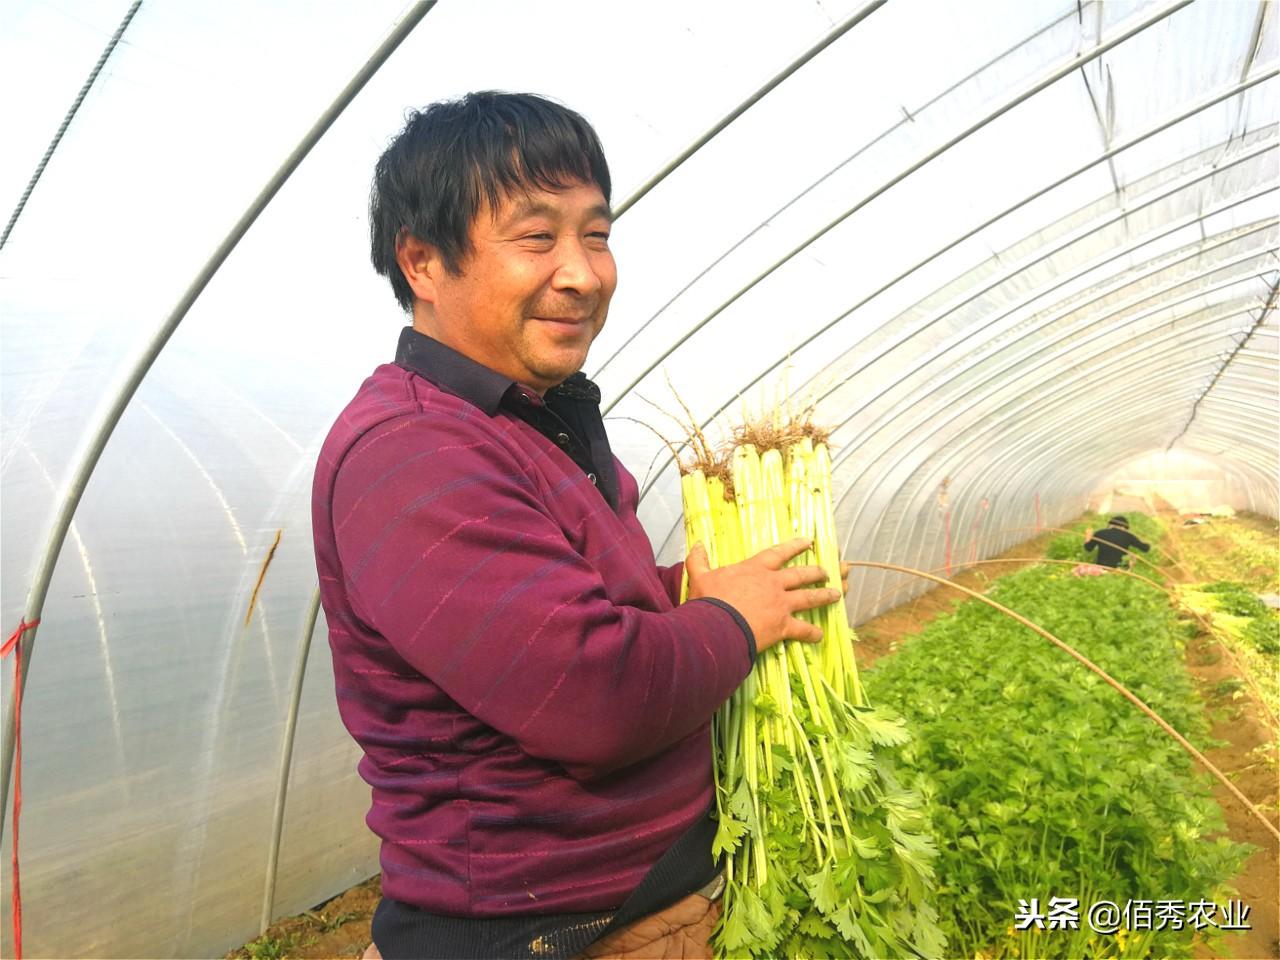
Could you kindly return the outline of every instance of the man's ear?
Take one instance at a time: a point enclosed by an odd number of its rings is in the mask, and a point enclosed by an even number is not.
[[[396,241],[396,259],[400,270],[416,299],[435,304],[437,297],[436,283],[444,271],[443,261],[437,247],[418,238],[406,230],[402,230]]]

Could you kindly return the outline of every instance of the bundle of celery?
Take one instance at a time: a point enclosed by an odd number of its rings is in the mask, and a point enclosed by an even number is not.
[[[946,944],[928,899],[935,849],[929,837],[920,796],[897,783],[887,753],[908,739],[902,719],[865,702],[852,653],[853,636],[842,601],[803,615],[824,630],[821,644],[782,642],[761,653],[745,682],[715,717],[713,729],[719,827],[713,854],[728,853],[728,883],[715,945],[719,956],[855,957],[940,956]],[[734,563],[793,536],[813,540],[814,547],[793,562],[823,566],[831,584],[840,582],[840,562],[833,520],[829,456],[823,437],[807,425],[792,429],[760,428],[743,431],[732,453],[716,457],[702,440],[699,461],[682,478],[687,543],[703,543],[712,567]]]

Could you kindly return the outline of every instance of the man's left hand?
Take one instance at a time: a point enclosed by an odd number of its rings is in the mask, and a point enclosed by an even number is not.
[[[847,596],[848,590],[848,579],[849,573],[852,567],[852,563],[845,561],[841,561],[840,567],[841,575],[841,586],[842,594]]]

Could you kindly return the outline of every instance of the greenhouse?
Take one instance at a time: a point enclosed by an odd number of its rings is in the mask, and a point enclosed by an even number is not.
[[[464,850],[465,876],[389,839],[372,805],[396,803],[395,824],[449,805],[406,780],[370,746],[350,709],[349,621],[323,583],[344,548],[335,502],[376,524],[382,477],[342,498],[345,460],[321,509],[329,450],[374,368],[448,399],[466,429],[526,431],[569,485],[542,514],[570,559],[605,566],[642,553],[653,610],[620,600],[600,622],[640,623],[611,668],[604,626],[574,647],[616,685],[556,700],[555,655],[526,656],[506,608],[537,624],[601,599],[584,588],[545,613],[495,571],[456,633],[434,631],[435,653],[502,646],[510,660],[485,679],[415,660],[374,615],[350,618],[458,715],[431,763],[521,761],[572,795],[655,809],[617,785],[679,750],[704,759],[695,788],[711,798],[717,883],[680,888],[710,901],[704,957],[1280,957],[1280,725],[1280,258],[1280,14],[1272,0],[854,0],[601,4],[578,0],[164,2],[17,0],[0,10],[0,71],[6,95],[0,251],[3,701],[0,955],[34,957],[361,957],[374,911],[414,885],[450,891],[465,908],[435,907],[434,893],[402,909],[475,924],[513,922],[527,945],[473,956],[602,956],[560,921],[574,915],[601,937],[630,930],[640,848],[589,847],[590,816],[556,827],[602,892],[576,895],[539,848],[497,878],[528,897],[486,896],[485,858],[515,857],[493,811],[525,809],[521,784],[466,813],[465,841],[432,832],[404,842]],[[612,179],[526,180],[555,199],[602,189],[585,263],[617,262],[617,287],[585,362],[621,480],[527,415],[489,409],[405,365],[407,338],[430,332],[404,228],[388,248],[413,306],[407,315],[370,262],[374,168],[415,111],[477,91],[529,92],[581,115],[599,137]],[[768,640],[745,605],[711,587],[793,536],[812,545],[766,575],[829,595]],[[469,578],[411,540],[384,575],[390,596],[408,577],[423,627]],[[649,636],[688,630],[690,667],[652,666],[666,718],[623,715]],[[733,684],[677,735],[686,681],[733,668]],[[466,697],[491,680],[507,708],[540,701],[515,732]],[[624,824],[637,843],[675,823],[663,809]],[[550,412],[549,390],[501,370],[519,396]],[[505,538],[504,506],[457,521]],[[383,533],[334,582],[380,564]],[[585,745],[617,727],[618,753],[598,763]],[[453,496],[462,512],[525,481]],[[417,469],[368,443],[369,460],[417,478]],[[562,520],[584,496],[582,528]],[[520,739],[528,724],[562,742]],[[376,702],[371,716],[415,716]]]

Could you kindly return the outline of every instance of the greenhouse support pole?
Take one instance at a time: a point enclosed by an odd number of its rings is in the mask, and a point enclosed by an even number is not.
[[[1006,442],[1006,436],[1017,431],[1020,419],[1020,411],[1003,416],[995,425],[980,432],[972,432],[970,439],[957,445],[949,444],[949,452],[931,468],[931,475],[920,481],[920,489],[928,489],[933,477],[940,473],[947,475],[954,471],[962,455],[972,459],[986,450],[999,449],[1000,453],[975,479],[975,484],[986,485],[988,476],[1000,476],[1005,464],[1031,442],[1042,444],[1047,441],[1025,439],[1011,444]],[[1065,435],[1074,443],[1074,437],[1083,433],[1087,438],[1096,435],[1102,424],[1092,422],[1072,430],[1071,425],[1079,421],[1078,413],[1073,404],[1073,394],[1057,398],[1056,405],[1063,408],[1063,412],[1046,426],[1042,426],[1041,433],[1031,436],[1036,437],[1047,435],[1053,438],[1049,443],[1059,443]],[[1166,369],[1157,375],[1162,379],[1148,381],[1146,385],[1152,387],[1159,385],[1178,383],[1194,365],[1203,362],[1194,358],[1177,366]],[[1121,419],[1128,414],[1145,416],[1149,411],[1159,409],[1160,403],[1151,406],[1121,408],[1119,412]],[[966,449],[981,440],[988,444],[978,454],[965,454]],[[1033,508],[1032,517],[1038,521],[1042,518]],[[1170,340],[1182,335],[1181,331],[1169,337]],[[1004,497],[1004,488],[1000,489],[999,496]],[[835,506],[838,511],[841,504],[839,500]],[[1165,360],[1162,354],[1157,360]],[[1111,422],[1107,421],[1106,426],[1110,427]],[[909,504],[903,509],[910,510]],[[1025,459],[1019,462],[1025,465]]]
[[[988,474],[1000,475],[1004,460],[1015,453],[1019,452],[1020,447],[1016,444],[1012,449],[1004,444],[1004,436],[1002,435],[993,442],[996,447],[1005,446],[1004,451],[995,463],[984,468],[984,472],[978,475],[975,479],[974,484],[980,487],[986,487]],[[932,469],[932,476],[940,474],[950,475],[957,469],[956,465],[959,461],[960,454],[973,440],[959,446],[959,452],[954,451]],[[1201,361],[1194,360],[1166,371],[1165,375],[1172,383],[1176,383],[1185,378],[1186,372],[1192,365]],[[913,519],[907,533],[907,541],[913,541],[915,536],[916,522],[915,518],[920,515],[914,511],[912,504],[908,504],[903,510],[903,516],[911,515]],[[1074,415],[1072,406],[1068,403],[1066,412],[1062,417],[1069,422],[1078,421],[1079,417]],[[932,477],[921,480],[919,488],[921,491],[931,489]],[[1056,420],[1047,432],[1057,438],[1060,432]],[[848,545],[853,533],[857,528],[856,524],[850,527],[849,537],[841,550],[848,550]],[[1020,414],[1015,412],[1008,415],[1000,423],[1010,422],[1016,420]],[[1011,498],[1013,503],[1023,503],[1027,501],[1015,492]],[[854,489],[851,485],[836,503],[836,509],[839,510],[839,503]],[[1006,499],[1003,487],[995,496],[998,503]],[[1092,430],[1096,425],[1089,427],[1080,427],[1073,435],[1078,435],[1081,430]],[[1005,546],[1003,541],[995,552],[1001,552]],[[1121,411],[1121,416],[1126,415],[1127,411]],[[888,471],[893,472],[897,464]],[[1012,425],[1005,430],[1013,430]],[[1146,408],[1143,408],[1142,413],[1146,413]],[[1181,335],[1173,334],[1171,338]],[[1158,408],[1158,404],[1150,409]],[[988,436],[984,432],[983,436]],[[898,462],[902,462],[900,457]],[[1164,403],[1163,399],[1159,402]],[[1037,454],[1037,458],[1041,455]]]
[[[52,156],[77,112],[143,1],[135,0],[132,4],[106,46],[65,116],[18,201],[0,238],[0,250],[4,247],[18,220]]]
[[[1200,290],[1175,302],[1179,303],[1196,300],[1208,292],[1215,292],[1220,289],[1225,289],[1235,285],[1240,282],[1240,278],[1236,277],[1210,288]],[[971,403],[961,411],[951,413],[941,424],[931,427],[928,436],[936,435],[945,426],[955,421],[964,413],[971,409],[975,404]],[[979,383],[968,387],[962,397],[970,395],[989,383],[993,382],[998,378],[998,374],[991,374]],[[838,468],[840,464],[852,454],[853,450],[851,449],[843,452],[833,460],[833,469]],[[1169,290],[1181,286],[1187,282],[1187,278],[1181,278],[1176,283],[1161,288],[1157,294],[1163,294]],[[860,436],[860,442],[864,442],[893,421],[889,420],[869,433]],[[1156,313],[1170,306],[1167,302],[1159,307],[1153,308],[1143,313],[1140,318]],[[1101,318],[1095,317],[1086,326],[1098,326],[1103,320],[1108,318],[1112,314],[1105,314]],[[1247,261],[1256,257],[1258,253],[1249,253],[1237,258],[1235,262]],[[1269,187],[1256,194],[1251,195],[1250,200],[1274,191],[1276,187]],[[1108,331],[1104,330],[1098,333],[1092,334],[1088,339],[1092,341],[1104,337]],[[926,441],[920,440],[899,458],[899,462],[913,450]],[[859,411],[854,411],[850,416],[836,426],[835,431],[840,429]],[[1224,264],[1220,262],[1213,268],[1196,276],[1202,276],[1222,268]],[[1238,205],[1241,201],[1232,201],[1231,203],[1218,208],[1216,212]],[[853,489],[863,474],[858,475],[848,489]],[[1216,171],[1211,171],[1207,174],[1198,175],[1198,179],[1213,175]],[[1144,296],[1143,300],[1152,300],[1156,294]],[[1077,303],[1072,309],[1077,311],[1083,305]],[[1036,365],[1036,369],[1047,365],[1047,361]],[[1253,233],[1265,228],[1265,225],[1249,232]],[[1195,259],[1198,254],[1194,254],[1187,257],[1188,260]],[[1194,223],[1203,218],[1203,216],[1198,216]],[[1140,246],[1150,241],[1145,240],[1137,246]],[[1201,247],[1199,251],[1203,252],[1208,247]],[[1020,413],[1026,404],[1018,408]],[[1104,295],[1100,294],[1097,299],[1101,299]],[[858,522],[855,516],[854,527]],[[1007,416],[1000,421],[1008,420]],[[1131,215],[1133,207],[1128,211]],[[1055,379],[1057,375],[1055,375],[1049,379]],[[1075,334],[1079,336],[1079,329]],[[839,501],[836,506],[839,510]],[[863,473],[868,469],[864,467]],[[1269,150],[1274,148],[1269,146]],[[1222,244],[1214,244],[1218,246]]]
[[[624,213],[735,120],[838,39],[887,2],[887,0],[872,0],[832,29],[820,40],[795,59],[781,71],[734,108],[642,184],[612,211],[615,220]]]
[[[320,593],[318,585],[311,597],[292,679],[291,699],[283,737],[273,818],[271,842],[268,855],[260,928],[260,935],[268,930],[274,907],[274,897],[278,868],[278,858],[282,838],[287,791],[302,689],[312,639],[320,606]]]
[[[912,163],[776,260],[669,345],[622,389],[608,404],[602,406],[602,415],[607,416],[622,399],[639,386],[643,380],[704,327],[779,269],[868,204],[967,138],[1064,77],[1189,5],[1194,0],[1175,0],[1167,6],[1135,22],[1136,17],[1122,23],[1119,32],[1092,48],[1062,63],[983,117]]]
[[[1205,216],[1215,215],[1234,208],[1242,203],[1248,202],[1273,192],[1278,188],[1268,187],[1258,192],[1250,194],[1242,199],[1233,200],[1227,203],[1205,211],[1194,220],[1186,221],[1193,224]],[[1245,236],[1268,228],[1269,222],[1249,231],[1249,234],[1241,234],[1228,241],[1219,241],[1210,246],[1202,246],[1194,253],[1187,256],[1185,260],[1193,260],[1202,255],[1206,250],[1215,249],[1227,242],[1233,242]],[[1133,250],[1182,228],[1185,222],[1164,233],[1157,234],[1143,240],[1135,246],[1124,248],[1118,253],[1114,255],[1113,259],[1126,255]],[[931,428],[929,436],[936,436],[941,429],[961,418],[974,405],[970,405],[957,413],[952,413],[942,423]],[[837,502],[837,509],[847,495],[858,486],[870,468],[870,464],[866,464],[850,483]],[[970,385],[966,390],[956,401],[972,394],[989,384],[997,382],[999,374],[992,374],[976,384]],[[859,437],[859,445],[865,442],[890,426],[895,422],[894,418],[887,419],[882,421],[869,433],[865,433]],[[860,449],[860,446],[848,447],[833,460],[833,468],[837,468],[847,459]],[[851,418],[868,407],[865,405],[855,410],[833,427],[833,431],[837,431],[849,423]],[[663,550],[668,545],[671,539],[681,527],[678,519],[672,526],[667,536],[663,541]],[[1219,289],[1227,288],[1236,284],[1239,280],[1232,279],[1221,285],[1210,288],[1209,292],[1215,292]],[[859,529],[862,507],[855,516],[850,528],[852,530]],[[893,466],[894,468],[920,444],[918,443],[900,456]],[[1091,335],[1087,340],[1092,341],[1105,337],[1108,332],[1105,330]],[[651,479],[641,494],[642,498],[656,483],[656,479]],[[1207,291],[1201,291],[1184,299],[1192,300],[1196,299]],[[904,381],[906,378],[900,378],[886,389],[891,389]],[[1025,407],[1025,403],[1016,409],[1015,413],[1020,416]],[[909,535],[914,537],[915,524],[913,520]],[[1185,282],[1185,277],[1172,286],[1176,287]],[[1219,263],[1214,266],[1213,270],[1219,269],[1223,264]],[[1249,259],[1256,254],[1247,254],[1243,259]],[[1057,379],[1060,374],[1056,374],[1049,379],[1052,380]],[[1077,383],[1081,378],[1077,377],[1070,382]],[[673,461],[669,458],[663,469]],[[1028,491],[1025,497],[1030,498],[1032,491]],[[1126,352],[1126,356],[1136,352],[1131,350]],[[1163,342],[1166,338],[1161,338],[1157,342]],[[1160,292],[1164,292],[1168,288],[1162,288]],[[1062,284],[1073,278],[1069,277]],[[1034,512],[1030,515],[1034,520]],[[1178,264],[1183,261],[1173,261]],[[1106,295],[1100,293],[1100,298]],[[1096,321],[1090,325],[1097,325]],[[1001,423],[1009,418],[1005,417]],[[1221,316],[1214,319],[1223,319]],[[1094,264],[1095,269],[1099,264]],[[1149,348],[1152,344],[1145,345]],[[702,425],[705,429],[706,422]],[[1199,178],[1206,175],[1198,175]],[[1132,213],[1132,207],[1128,213]],[[870,536],[874,537],[875,533]],[[1166,263],[1166,267],[1170,264]],[[1021,500],[1017,502],[1025,502]]]
[[[1170,128],[1196,114],[1276,76],[1280,71],[1272,70],[1201,98],[1186,110],[1121,142],[1114,143],[1108,150],[1079,167],[1006,208],[911,266],[842,313],[820,329],[789,349],[786,356],[792,356],[808,346],[847,316],[925,265],[1003,218],[1036,200],[1100,163]],[[670,457],[656,470],[650,469],[651,476],[642,486],[639,499],[643,501],[675,458]],[[780,364],[775,363],[731,395],[735,400],[760,382]],[[701,425],[704,429],[729,407],[731,400],[718,407]]]
[[[122,382],[114,399],[77,453],[75,473],[65,489],[29,594],[23,619],[27,624],[39,619],[56,563],[80,499],[104,449],[133,395],[180,322],[214,275],[271,200],[346,107],[435,4],[435,0],[424,0],[413,5],[290,153],[203,266]],[[15,739],[15,717],[12,699],[5,720],[0,757],[0,840],[3,836],[4,817],[8,803]],[[22,658],[21,678],[25,687],[37,630],[31,630],[19,642],[15,654]]]

